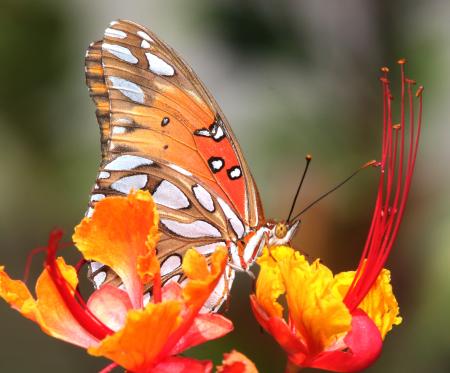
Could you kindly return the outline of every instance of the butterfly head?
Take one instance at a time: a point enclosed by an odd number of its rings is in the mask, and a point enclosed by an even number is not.
[[[288,222],[282,221],[274,223],[267,223],[267,227],[269,230],[269,237],[267,243],[269,247],[271,246],[284,245],[289,244],[296,232],[300,224],[300,220],[293,220],[295,221]]]

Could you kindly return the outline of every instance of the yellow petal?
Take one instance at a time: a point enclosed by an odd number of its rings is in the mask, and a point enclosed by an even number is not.
[[[387,333],[392,329],[393,325],[398,325],[402,322],[402,318],[399,315],[399,307],[392,288],[390,271],[386,269],[383,269],[371,289],[361,303],[358,308],[362,309],[374,322],[377,326],[383,339],[384,339]],[[343,272],[336,276],[336,286],[341,294],[345,295],[355,276],[355,271],[350,271],[348,272]]]
[[[256,292],[256,297],[258,303],[270,317],[281,317],[283,312],[283,308],[280,303],[277,302],[278,298],[285,293],[285,287],[283,282],[278,264],[270,254],[268,249],[264,248],[262,255],[258,260],[260,267],[260,272],[257,279]]]
[[[148,192],[138,191],[130,193],[127,197],[107,197],[96,204],[92,218],[86,218],[76,227],[73,239],[78,248],[86,259],[100,262],[112,268],[121,278],[132,300],[133,306],[137,308],[141,306],[142,290],[142,275],[146,279],[151,275],[155,268],[154,261],[145,259],[154,252],[158,237],[158,215],[152,198]],[[138,262],[141,266],[138,272]]]
[[[310,265],[300,253],[291,248],[283,246],[271,248],[270,253],[264,255],[258,262],[261,266],[261,271],[264,277],[270,268],[273,275],[263,282],[258,279],[257,288],[257,295],[259,291],[258,304],[260,299],[265,302],[263,306],[272,315],[281,316],[280,307],[278,303],[274,301],[284,285],[291,320],[294,324],[299,337],[308,347],[311,353],[320,352],[333,344],[351,329],[351,316],[340,295],[333,291],[334,277],[332,273],[328,268],[317,261]],[[278,285],[280,280],[283,285]]]
[[[182,307],[181,303],[176,301],[168,301],[156,304],[149,303],[145,309],[129,311],[125,325],[122,329],[113,335],[105,338],[99,346],[90,348],[88,351],[91,355],[98,356],[104,356],[126,369],[133,372],[146,372],[150,370],[164,347],[169,337],[177,328],[182,320],[180,314]]]

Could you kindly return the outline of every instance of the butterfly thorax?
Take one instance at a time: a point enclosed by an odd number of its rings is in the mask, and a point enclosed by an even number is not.
[[[259,257],[264,247],[269,247],[289,244],[299,225],[300,221],[298,220],[293,222],[287,222],[283,221],[277,222],[268,222],[263,226],[249,232],[240,240],[236,243],[230,242],[229,243],[231,261],[230,265],[237,270],[247,271],[258,257]]]

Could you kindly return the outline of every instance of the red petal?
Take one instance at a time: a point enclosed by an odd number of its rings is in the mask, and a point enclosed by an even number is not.
[[[303,362],[306,356],[307,350],[304,344],[298,339],[296,335],[291,332],[290,328],[287,324],[284,319],[276,317],[270,318],[268,316],[262,308],[258,304],[255,296],[251,294],[250,301],[254,315],[258,322],[267,332],[271,334],[280,345],[290,356],[290,358],[298,364]]]
[[[169,357],[160,363],[151,370],[151,373],[211,373],[213,365],[211,361],[202,361],[189,358],[181,357]]]
[[[233,330],[233,325],[231,321],[221,315],[210,313],[212,314],[199,314],[195,319],[193,324],[188,331],[175,346],[171,353],[173,355],[180,353],[187,349],[213,339],[219,338]]]
[[[348,347],[348,351],[334,351],[324,352],[316,357],[312,362],[307,364],[306,366],[338,372],[357,372],[365,369],[374,363],[380,355],[382,348],[382,340],[380,332],[374,322],[362,311],[358,309],[352,313],[352,329],[343,340]]]
[[[132,309],[132,305],[128,294],[124,291],[114,286],[106,284],[92,294],[87,303],[88,308],[93,312],[95,316],[112,330],[116,331],[124,326],[128,310]]]
[[[165,284],[162,288],[162,299],[163,301],[174,300],[182,300],[182,289],[178,282],[174,281]]]

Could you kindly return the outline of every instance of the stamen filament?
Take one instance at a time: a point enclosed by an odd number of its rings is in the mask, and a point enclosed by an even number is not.
[[[398,61],[401,71],[401,85],[400,124],[392,124],[392,95],[390,89],[390,83],[387,77],[388,69],[382,68],[383,75],[381,79],[383,96],[383,124],[380,178],[374,212],[369,232],[359,264],[353,281],[345,297],[344,301],[351,312],[356,309],[370,290],[385,264],[397,236],[404,213],[410,189],[417,154],[422,123],[422,87],[415,93],[419,100],[419,107],[416,131],[416,120],[414,114],[414,101],[412,93],[412,86],[415,82],[405,77],[404,65],[406,61],[402,59]],[[409,106],[409,139],[408,150],[406,150],[406,102]]]
[[[79,294],[75,289],[70,289],[70,286],[64,278],[56,262],[56,252],[58,248],[58,244],[62,236],[62,231],[56,230],[51,233],[48,246],[46,263],[46,267],[61,297],[62,298],[71,314],[84,329],[97,339],[102,340],[107,336],[115,333],[99,320],[87,307]]]

